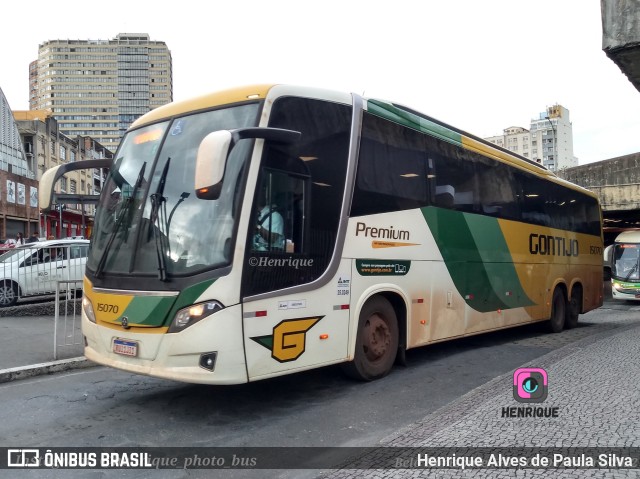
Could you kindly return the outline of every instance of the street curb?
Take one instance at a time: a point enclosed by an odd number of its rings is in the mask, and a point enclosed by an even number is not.
[[[4,383],[8,382],[47,374],[46,375],[69,370],[87,368],[97,366],[97,364],[88,360],[84,357],[77,357],[75,358],[66,359],[43,363],[0,370],[0,383]]]

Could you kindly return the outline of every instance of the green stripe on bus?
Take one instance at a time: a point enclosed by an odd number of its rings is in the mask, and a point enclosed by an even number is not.
[[[216,280],[208,280],[185,289],[178,297],[166,297],[144,296],[135,296],[124,311],[123,316],[130,318],[130,324],[158,327],[165,325],[172,320],[178,310],[195,303],[196,299]]]
[[[129,318],[131,325],[160,326],[164,324],[167,312],[171,307],[174,302],[175,298],[171,297],[135,296],[129,304],[123,314]]]
[[[171,321],[177,312],[181,309],[196,303],[204,291],[210,287],[217,279],[212,280],[208,280],[188,287],[183,290],[178,297],[168,317],[168,321]]]
[[[529,306],[534,304],[526,294],[521,285],[505,240],[497,220],[494,218],[431,207],[422,208],[422,212],[432,233],[457,290],[471,308],[480,312],[485,312]]]
[[[462,136],[458,133],[440,125],[388,103],[371,99],[367,101],[367,111],[375,115],[405,126],[422,132],[457,145],[462,147]]]

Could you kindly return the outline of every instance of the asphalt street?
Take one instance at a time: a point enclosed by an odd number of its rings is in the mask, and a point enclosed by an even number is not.
[[[524,403],[515,400],[513,372],[493,379],[429,414],[421,420],[399,430],[382,440],[379,447],[362,455],[353,457],[339,469],[326,471],[324,478],[487,477],[586,477],[638,478],[640,451],[640,393],[636,384],[640,373],[640,304],[611,300],[607,290],[605,306],[582,317],[597,314],[606,318],[606,311],[616,311],[616,324],[604,324],[593,334],[594,328],[579,328],[571,332],[573,338],[564,345],[520,367],[530,371],[544,371],[548,379],[545,396],[540,402]],[[53,316],[47,315],[0,317],[0,382],[93,365],[82,357],[81,337],[74,314],[63,316],[56,329]],[[464,468],[450,461],[457,456],[480,460],[480,466]],[[519,465],[500,466],[490,462],[491,454],[502,455],[502,460],[525,461]],[[550,465],[535,467],[530,462],[535,454],[549,459]],[[534,337],[527,340],[542,343],[557,335]],[[53,361],[54,329],[58,340],[57,359]]]

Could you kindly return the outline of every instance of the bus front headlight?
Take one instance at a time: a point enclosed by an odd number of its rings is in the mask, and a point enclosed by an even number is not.
[[[83,309],[86,315],[88,320],[94,323],[96,323],[96,318],[93,307],[91,301],[86,297],[88,296],[83,296],[82,303]]]
[[[182,309],[178,311],[173,319],[169,328],[168,333],[172,333],[179,332],[218,311],[224,308],[222,305],[216,301],[210,301],[197,304]]]

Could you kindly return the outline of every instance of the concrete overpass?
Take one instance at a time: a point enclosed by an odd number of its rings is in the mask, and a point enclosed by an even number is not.
[[[609,58],[619,67],[636,89],[640,91],[640,2],[636,0],[601,0],[601,9],[603,36],[602,48]]]
[[[559,172],[559,176],[593,191],[599,196],[603,211],[605,244],[610,244],[620,231],[632,228],[640,228],[640,152],[595,163],[566,169]],[[616,64],[638,91],[640,91],[640,0],[601,0],[602,32],[602,49],[611,60]]]
[[[603,210],[605,237],[605,244],[610,244],[618,233],[622,230],[632,228],[640,228],[640,152],[616,158],[562,170],[557,174],[565,179],[595,192],[599,197]]]

